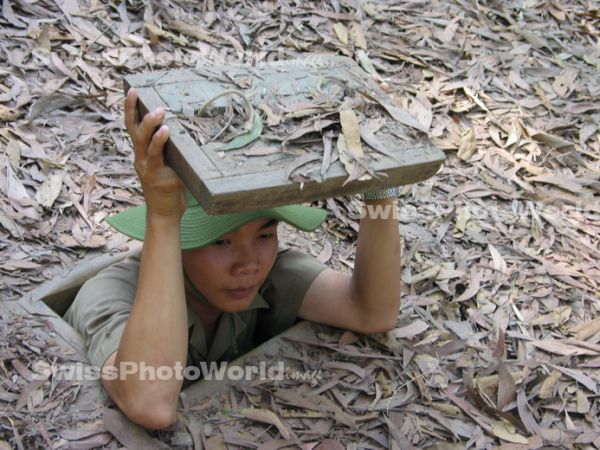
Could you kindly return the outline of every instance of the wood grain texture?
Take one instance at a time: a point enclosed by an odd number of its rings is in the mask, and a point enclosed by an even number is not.
[[[181,118],[184,111],[196,111],[208,100],[224,90],[233,88],[244,91],[257,111],[260,103],[276,97],[285,99],[285,105],[308,103],[315,92],[326,92],[328,97],[342,101],[344,91],[340,86],[382,101],[391,101],[354,61],[344,57],[314,58],[258,65],[254,68],[238,65],[203,68],[197,74],[191,69],[141,74],[125,77],[124,88],[135,87],[139,93],[138,108],[141,116],[160,105],[167,111],[164,123],[169,126],[171,133],[165,149],[165,161],[174,169],[207,212],[218,214],[253,210],[375,190],[384,187],[404,185],[420,182],[434,175],[445,159],[444,154],[429,142],[426,136],[388,118],[381,130],[377,132],[377,139],[384,145],[389,156],[369,150],[370,165],[376,176],[370,180],[346,182],[348,175],[339,159],[332,164],[324,175],[320,175],[322,157],[301,167],[293,174],[300,173],[302,182],[289,180],[289,172],[301,158],[310,153],[323,155],[323,143],[313,136],[299,141],[285,142],[285,136],[270,136],[268,126],[260,139],[250,146],[279,147],[281,151],[261,156],[245,156],[247,148],[224,152],[218,151],[219,144],[211,143],[201,145],[184,125]],[[212,106],[224,109],[226,98],[221,98]]]

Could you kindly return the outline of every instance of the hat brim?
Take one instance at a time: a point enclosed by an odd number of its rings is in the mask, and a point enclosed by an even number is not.
[[[313,231],[321,225],[326,218],[327,212],[321,209],[302,205],[289,205],[256,211],[231,214],[215,215],[208,215],[201,206],[196,204],[188,206],[181,220],[180,227],[180,241],[182,250],[187,250],[202,247],[214,242],[224,235],[251,221],[261,218],[271,218],[285,222],[298,229],[305,231]],[[141,205],[121,212],[106,219],[109,224],[122,233],[136,240],[143,240],[146,229],[146,205]]]

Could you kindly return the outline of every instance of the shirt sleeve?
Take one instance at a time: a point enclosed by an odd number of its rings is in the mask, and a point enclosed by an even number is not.
[[[258,318],[255,336],[255,343],[259,344],[285,330],[295,323],[303,299],[310,286],[315,279],[327,266],[308,254],[294,249],[284,249],[279,252],[275,263],[268,277],[259,292],[269,305],[269,309],[261,310]]]
[[[130,257],[103,270],[84,284],[79,291],[73,303],[64,315],[64,319],[81,334],[88,349],[88,357],[92,365],[102,367],[107,358],[117,350],[134,302],[139,270],[139,256]]]

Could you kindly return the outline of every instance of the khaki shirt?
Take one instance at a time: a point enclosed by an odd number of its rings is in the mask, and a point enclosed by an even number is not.
[[[187,307],[189,338],[187,365],[197,365],[201,362],[229,361],[288,328],[295,322],[303,298],[313,280],[327,266],[307,254],[291,249],[279,250],[274,266],[251,304],[246,310],[236,313],[221,313],[210,348],[208,348],[203,323],[189,306]],[[91,364],[101,368],[107,358],[117,350],[135,298],[140,261],[140,255],[128,258],[103,270],[84,284],[64,317],[84,338]]]

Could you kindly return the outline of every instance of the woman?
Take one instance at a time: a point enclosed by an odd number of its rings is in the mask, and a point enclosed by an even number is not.
[[[300,229],[314,231],[326,217],[322,210],[301,206],[287,206],[255,212],[209,217],[188,193],[173,170],[164,164],[163,150],[170,131],[162,123],[165,111],[157,110],[146,115],[140,123],[136,110],[137,92],[130,88],[125,103],[125,122],[135,149],[135,167],[143,189],[145,205],[119,214],[108,220],[112,225],[129,236],[144,240],[141,256],[110,267],[85,284],[65,317],[86,339],[92,364],[121,370],[119,376],[103,376],[102,382],[111,398],[131,420],[149,429],[166,428],[176,421],[178,397],[183,383],[181,377],[148,380],[137,367],[177,367],[215,360],[229,360],[249,349],[256,343],[278,333],[300,318],[367,334],[386,331],[394,328],[400,301],[400,250],[397,217],[379,218],[366,216],[361,220],[354,269],[351,275],[331,269],[306,254],[294,250],[278,251],[277,224],[282,220]],[[365,204],[396,205],[397,188],[365,194]]]

